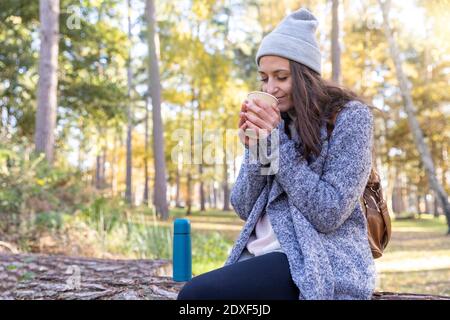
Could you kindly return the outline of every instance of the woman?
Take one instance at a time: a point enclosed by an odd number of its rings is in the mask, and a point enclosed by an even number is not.
[[[262,42],[256,56],[263,91],[279,98],[278,108],[260,101],[245,101],[242,105],[239,127],[240,131],[251,129],[261,138],[271,139],[274,132],[278,133],[277,151],[265,157],[271,161],[278,159],[278,169],[268,175],[261,174],[264,161],[250,162],[251,147],[258,140],[240,135],[245,147],[244,160],[231,194],[231,203],[240,218],[246,222],[225,264],[222,268],[195,277],[180,291],[179,299],[370,299],[375,285],[375,270],[367,236],[367,225],[359,200],[368,180],[371,166],[371,149],[373,141],[373,117],[369,107],[349,91],[327,83],[321,77],[321,56],[314,35],[318,22],[308,10],[301,9],[286,17]],[[337,114],[334,127],[329,136],[328,129]],[[271,134],[263,136],[263,129]]]

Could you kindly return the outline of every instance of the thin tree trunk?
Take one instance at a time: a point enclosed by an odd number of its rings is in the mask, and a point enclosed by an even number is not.
[[[392,198],[394,182],[393,166],[390,160],[389,162],[388,154],[389,152],[387,144],[387,139],[386,137],[388,133],[387,130],[388,130],[387,121],[388,121],[387,117],[383,117],[381,123],[383,125],[382,130],[383,134],[382,135],[382,140],[383,150],[382,154],[386,155],[386,159],[385,168],[387,183],[386,192],[385,196],[389,212],[393,212]],[[384,100],[383,103],[384,105]]]
[[[104,128],[100,127],[98,130],[98,139],[96,145],[97,145],[96,166],[96,179],[95,183],[96,189],[100,190],[104,188],[106,183],[105,182],[106,168],[105,164],[106,160],[106,136]]]
[[[447,193],[437,179],[434,166],[430,152],[424,140],[423,133],[415,116],[415,108],[408,85],[408,81],[403,71],[401,59],[393,36],[390,28],[388,15],[389,11],[389,0],[384,1],[378,0],[382,11],[384,23],[384,29],[386,37],[388,41],[392,59],[393,59],[401,93],[404,104],[405,110],[408,116],[409,125],[413,134],[414,139],[429,180],[430,187],[435,191],[440,202],[447,219],[448,230],[447,232],[450,236],[450,205]]]
[[[149,183],[148,168],[149,150],[148,146],[149,138],[148,122],[149,120],[149,109],[148,98],[146,98],[145,103],[145,139],[144,144],[145,142],[144,153],[144,173],[145,177],[144,184],[144,188],[143,201],[145,205],[149,204]]]
[[[131,54],[132,49],[130,44],[127,70],[127,85],[128,93],[127,116],[128,121],[127,126],[126,151],[126,182],[125,201],[129,204],[133,205],[132,182],[132,145],[133,115],[131,106],[132,76],[132,72],[131,67],[132,63]],[[131,30],[131,9],[130,0],[127,0],[127,7],[128,11],[127,15],[128,27],[128,38],[130,43],[132,39]]]
[[[216,189],[215,185],[213,185],[213,204],[214,208],[218,208],[217,197],[217,187]]]
[[[180,181],[180,170],[178,160],[177,162],[176,179],[176,190],[175,201],[175,205],[177,208],[181,207],[180,202],[180,190],[181,186]]]
[[[212,184],[210,183],[209,185],[207,198],[208,200],[208,209],[212,209],[213,207],[213,198],[212,193],[213,187],[212,189]]]
[[[107,152],[107,139],[105,136],[105,143],[102,148],[101,163],[102,164],[101,169],[101,187],[102,189],[106,187],[107,182],[106,181],[106,170]]]
[[[191,212],[192,202],[192,198],[191,187],[192,179],[190,169],[187,176],[187,182],[186,205],[187,209],[186,212],[186,216],[187,216],[191,215],[192,211]]]
[[[57,100],[57,89],[58,79],[57,75],[58,65],[58,49],[59,27],[59,15],[60,9],[59,0],[40,0],[39,4],[40,18],[40,41],[39,75],[37,97],[36,127],[35,138],[35,148],[37,153],[44,153],[47,160],[50,164],[54,162],[54,144],[55,140],[54,131],[56,124]]]
[[[338,13],[339,9],[339,0],[332,0],[332,21],[331,44],[331,51],[332,73],[332,80],[336,83],[340,83],[341,73],[340,56],[339,33],[339,17]]]
[[[199,166],[199,178],[200,182],[199,186],[200,202],[200,211],[205,211],[205,195],[203,177],[203,166],[201,163]]]
[[[444,142],[442,145],[442,159],[441,157],[442,163],[442,184],[445,188],[447,185],[447,173],[449,169],[449,158],[447,148],[447,144]]]
[[[100,189],[101,187],[101,158],[100,154],[97,154],[96,159],[96,168],[95,185],[96,189]]]
[[[118,157],[117,154],[117,134],[114,130],[113,147],[112,155],[111,172],[111,187],[112,195],[115,196],[117,192],[117,173],[116,175]]]
[[[148,31],[149,76],[149,85],[150,95],[152,99],[152,112],[153,126],[152,130],[153,136],[154,164],[155,168],[154,199],[155,210],[163,220],[168,220],[167,186],[166,177],[166,168],[164,148],[164,139],[163,134],[164,130],[161,112],[161,88],[157,53],[155,41],[156,33],[156,19],[154,0],[147,0],[145,9]]]
[[[181,206],[180,202],[181,186],[181,178],[183,162],[183,158],[178,155],[177,160],[176,158],[177,163],[176,170],[176,186],[175,205],[178,208],[182,207]]]
[[[194,84],[192,82],[191,87],[191,103],[190,126],[190,150],[189,148],[190,156],[190,163],[188,168],[187,183],[187,193],[186,195],[187,199],[186,203],[187,207],[186,215],[189,216],[192,212],[192,194],[191,190],[192,190],[191,186],[192,182],[192,171],[194,160],[195,160],[193,155],[195,135],[194,137],[195,108],[195,102],[197,98],[196,96]]]
[[[435,194],[433,196],[434,201],[433,210],[434,216],[435,218],[439,217],[439,209],[438,196],[437,198]]]
[[[226,148],[224,143],[223,158],[223,194],[224,192],[223,199],[223,210],[225,211],[229,211],[230,209],[229,196],[228,173],[228,167],[226,155]]]
[[[394,179],[394,183],[392,197],[392,202],[393,210],[397,215],[402,213],[404,210],[402,195],[402,186],[401,175],[397,166],[395,168]]]
[[[422,213],[421,202],[421,196],[418,192],[416,195],[416,200],[417,212],[419,216],[419,219]]]
[[[203,146],[201,142],[200,143],[200,147],[198,148],[196,144],[196,149],[199,153],[200,151],[200,162],[198,166],[199,178],[199,189],[200,207],[200,211],[204,212],[205,210],[205,195],[203,177]],[[202,93],[200,89],[198,90],[197,99],[198,103],[197,104],[197,116],[198,122],[202,127]],[[197,29],[197,36],[199,32],[199,29]],[[200,134],[200,139],[202,139],[201,136]],[[194,141],[195,139],[197,137],[194,137]],[[200,126],[200,130],[202,130],[201,128]]]

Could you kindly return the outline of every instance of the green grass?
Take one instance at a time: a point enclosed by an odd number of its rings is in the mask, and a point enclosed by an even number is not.
[[[376,260],[378,275],[377,290],[385,291],[450,295],[450,236],[446,236],[447,226],[443,216],[436,219],[429,215],[422,215],[421,219],[393,221],[392,232],[392,238],[382,258]]]

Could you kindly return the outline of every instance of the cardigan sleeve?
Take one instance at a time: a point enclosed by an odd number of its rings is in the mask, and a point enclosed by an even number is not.
[[[267,183],[267,175],[261,175],[262,164],[258,161],[256,157],[252,158],[249,148],[245,147],[244,154],[244,159],[237,177],[236,181],[231,191],[230,202],[238,215],[242,220],[246,221],[256,201]]]
[[[341,111],[336,120],[335,127],[330,138],[327,157],[324,164],[322,175],[317,174],[310,169],[307,162],[294,146],[293,141],[289,140],[281,129],[280,134],[279,171],[275,174],[275,178],[287,194],[290,200],[317,230],[322,233],[330,233],[339,228],[351,214],[364,190],[370,173],[371,165],[371,151],[373,140],[373,115],[368,107],[361,104]]]

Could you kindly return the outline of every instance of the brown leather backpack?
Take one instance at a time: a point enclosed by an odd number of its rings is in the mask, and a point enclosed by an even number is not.
[[[366,186],[362,196],[359,198],[364,213],[367,220],[368,236],[369,244],[374,258],[378,258],[382,256],[384,250],[389,242],[391,235],[391,223],[387,205],[384,198],[379,175],[372,164],[371,172]],[[331,123],[328,127],[328,137],[330,137],[337,115],[342,108],[333,116]]]

